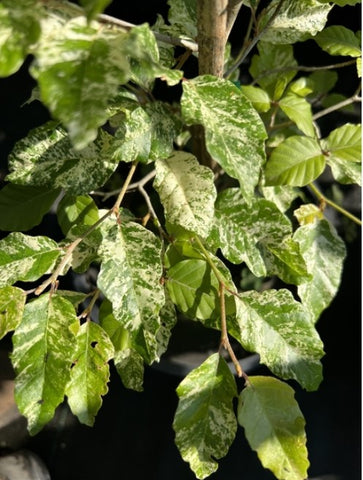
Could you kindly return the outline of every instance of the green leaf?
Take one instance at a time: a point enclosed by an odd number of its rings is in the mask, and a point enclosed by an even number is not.
[[[239,189],[231,188],[225,190],[219,194],[215,207],[216,211],[216,222],[210,237],[214,240],[215,246],[221,248],[223,255],[230,261],[236,264],[245,262],[254,275],[258,277],[267,275],[263,253],[260,248],[263,243],[266,247],[280,245],[285,236],[290,236],[292,232],[292,226],[287,217],[270,201],[263,199],[255,199],[251,204],[247,204],[242,197]]]
[[[322,141],[322,145],[324,150],[328,151],[330,155],[328,159],[328,163],[334,163],[334,160],[338,160],[348,162],[352,162],[361,163],[361,125],[359,124],[355,125],[347,123],[341,127],[339,127],[331,132],[327,138]]]
[[[298,294],[302,302],[311,313],[314,320],[317,320],[324,309],[328,307],[335,295],[340,285],[343,264],[346,253],[344,242],[337,234],[333,226],[327,220],[321,220],[301,227],[294,233],[294,238],[300,245],[300,249],[302,254],[305,259],[308,271],[312,276],[312,281],[301,284],[298,288]]]
[[[360,1],[362,0],[334,0],[333,3],[337,5],[342,7],[348,5],[355,5],[362,2]],[[318,0],[322,3],[326,3],[331,2],[331,0]]]
[[[293,121],[297,126],[305,135],[313,137],[315,136],[315,130],[313,124],[313,120],[312,116],[311,105],[303,98],[293,93],[289,93],[285,96],[279,100],[279,106],[283,112],[287,115],[289,119]]]
[[[56,242],[47,237],[41,236],[34,237],[25,235],[18,232],[13,232],[0,241],[0,286],[7,286],[19,281],[27,282],[36,280],[46,273],[49,273],[54,266],[57,259],[61,253]]]
[[[235,297],[237,314],[237,326],[231,325],[228,330],[238,340],[246,350],[259,353],[263,364],[267,365],[274,374],[284,379],[294,379],[299,382],[302,387],[309,391],[316,390],[322,380],[322,367],[320,360],[324,354],[322,343],[310,317],[309,312],[300,302],[295,301],[291,293],[285,289],[278,290],[267,290],[261,293],[254,291],[245,292]]]
[[[111,0],[80,0],[80,4],[84,7],[85,11],[86,12],[88,21],[92,20],[94,18],[100,13],[102,13],[107,6],[113,1]]]
[[[98,324],[88,320],[80,327],[75,340],[75,350],[72,357],[73,361],[71,369],[70,378],[65,391],[68,399],[68,403],[72,411],[78,418],[80,422],[89,426],[93,426],[95,418],[102,404],[102,396],[106,394],[108,390],[107,384],[109,380],[109,368],[108,361],[113,358],[114,350],[112,343],[106,332]]]
[[[305,97],[310,94],[314,91],[314,87],[315,85],[313,81],[310,77],[300,77],[289,84],[289,91],[294,94],[299,96],[300,97]]]
[[[31,73],[38,82],[42,100],[55,118],[59,119],[68,130],[72,143],[77,150],[83,149],[97,137],[98,127],[102,126],[107,120],[106,108],[109,101],[116,93],[119,85],[127,82],[130,74],[128,57],[131,47],[127,33],[100,27],[96,24],[87,25],[85,18],[80,16],[44,34],[35,52],[36,61],[31,68]]]
[[[115,140],[112,147],[115,149],[113,155],[115,159],[126,162],[139,161],[143,163],[149,163],[150,161],[162,158],[166,158],[173,152],[173,142],[180,129],[176,117],[171,114],[170,109],[164,102],[152,102],[143,107],[138,107],[130,111],[125,112],[125,119],[120,125],[115,134]]]
[[[90,226],[96,223],[99,220],[98,209],[93,199],[87,195],[65,195],[60,202],[57,209],[57,216],[58,222],[64,234],[67,235],[72,226],[77,225],[83,225]]]
[[[164,160],[159,160],[155,161],[156,175],[154,182],[154,186],[159,195],[165,210],[166,219],[168,223],[181,226],[188,231],[195,233],[203,237],[207,236],[211,227],[214,211],[214,203],[216,196],[216,190],[214,184],[214,176],[212,171],[208,168],[200,165],[194,156],[185,152],[175,152],[172,156]]]
[[[263,41],[279,44],[293,44],[293,43],[306,40],[315,35],[324,28],[326,23],[328,14],[333,6],[321,4],[318,0],[287,0],[282,3],[281,8],[263,35]],[[273,0],[262,13],[259,23],[259,29],[264,28],[276,10],[280,0]]]
[[[322,71],[316,71],[312,73],[309,77],[313,82],[314,87],[313,90],[314,94],[325,94],[331,90],[335,85],[338,79],[338,73],[334,70],[326,70]]]
[[[47,189],[25,185],[16,185],[11,183],[4,186],[0,192],[0,229],[4,231],[25,231],[30,229],[37,225],[41,222],[43,217],[48,211],[60,193],[60,189],[47,190]]]
[[[0,28],[1,32],[0,45],[0,77],[6,77],[14,73],[19,69],[28,53],[30,52],[31,48],[38,40],[40,33],[40,28],[39,21],[41,16],[39,10],[40,6],[36,0],[21,0],[14,2],[9,0],[3,1],[0,5]]]
[[[18,184],[57,189],[62,187],[69,193],[78,195],[103,186],[117,167],[118,161],[110,158],[110,147],[112,140],[112,136],[101,130],[96,141],[80,151],[73,149],[67,134],[63,129],[53,122],[48,123],[31,131],[27,137],[17,142],[9,157],[9,168],[11,172],[6,179]]]
[[[304,186],[316,179],[322,172],[325,166],[325,158],[321,150],[319,143],[314,139],[309,137],[295,136],[290,136],[277,147],[273,151],[265,169],[265,185],[281,185]]]
[[[70,327],[77,320],[73,306],[69,301],[57,295],[45,294],[26,305],[23,318],[13,337],[13,351],[12,360],[16,372],[15,387],[15,398],[20,411],[28,419],[28,428],[31,435],[38,433],[48,421],[52,419],[56,407],[63,401],[65,388],[68,381],[72,359],[74,340]]]
[[[272,100],[279,100],[283,94],[289,82],[293,79],[297,72],[293,67],[297,67],[297,63],[294,57],[292,45],[275,45],[265,42],[258,42],[258,50],[259,54],[252,57],[250,72],[252,76],[257,82],[268,94]],[[288,68],[292,66],[291,70],[281,71],[282,68]],[[273,72],[276,68],[279,71]]]
[[[191,468],[198,479],[204,479],[218,469],[217,460],[225,456],[235,436],[236,430],[236,419],[233,409],[233,399],[237,394],[236,384],[233,376],[225,360],[218,354],[213,354],[201,366],[191,372],[180,384],[177,389],[179,401],[173,425],[176,435],[175,441],[184,460],[190,463]]]
[[[242,93],[249,99],[253,106],[259,112],[266,112],[270,109],[271,105],[271,101],[269,96],[267,92],[259,87],[255,87],[251,85],[242,85],[241,88]]]
[[[8,286],[0,289],[0,339],[4,337],[8,333],[16,329],[22,319],[26,298],[26,293],[21,289],[16,287]]]
[[[161,247],[159,239],[150,231],[138,224],[130,221],[125,221],[119,226],[110,219],[102,224],[102,232],[103,238],[99,253],[102,261],[98,281],[98,286],[107,298],[111,301],[115,318],[122,326],[130,332],[133,341],[138,344],[139,352],[147,362],[152,363],[157,357],[158,344],[155,337],[160,327],[159,313],[166,300],[161,280],[163,271],[161,261]]]
[[[254,189],[258,182],[261,168],[265,160],[264,140],[266,139],[266,132],[262,121],[257,112],[249,101],[238,88],[229,81],[217,78],[210,75],[204,75],[183,83],[183,93],[181,101],[182,115],[188,125],[199,124],[204,126],[207,150],[215,161],[232,177],[238,179],[244,196],[250,199],[253,195]]]
[[[332,55],[337,55],[355,57],[361,56],[361,48],[359,40],[355,35],[354,32],[343,26],[330,26],[325,29],[316,36],[315,40],[322,49]]]
[[[310,223],[312,223],[323,218],[323,213],[321,209],[317,206],[314,204],[304,204],[294,211],[294,215],[297,219],[299,223],[299,225],[306,225]]]
[[[307,478],[307,471],[309,464],[306,447],[305,420],[295,399],[293,389],[288,385],[275,378],[260,376],[250,376],[248,384],[239,397],[238,414],[238,422],[244,428],[246,437],[252,449],[256,451],[263,466],[271,470],[278,480],[303,480]]]

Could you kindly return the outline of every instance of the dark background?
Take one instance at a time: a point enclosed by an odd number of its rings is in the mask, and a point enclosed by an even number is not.
[[[108,394],[93,429],[80,425],[64,404],[58,409],[55,420],[30,442],[26,447],[38,453],[48,466],[53,480],[86,480],[130,477],[137,480],[145,478],[159,480],[186,480],[194,478],[187,465],[182,461],[173,441],[172,422],[177,403],[175,389],[181,378],[148,367],[145,377],[145,391],[141,394],[125,389],[114,371]],[[325,345],[324,380],[318,392],[307,393],[300,389],[295,382],[290,384],[296,389],[296,397],[305,416],[311,465],[309,472],[311,477],[326,474],[336,475],[338,480],[357,480],[361,478],[361,239],[357,228],[354,240],[348,244],[348,254],[345,264],[341,288],[336,298],[319,320],[318,329]],[[29,129],[48,120],[48,112],[39,102],[23,106],[35,83],[27,73],[29,59],[17,73],[6,79],[0,79],[0,187],[4,184],[7,156],[16,141],[26,135]],[[218,472],[209,478],[216,479],[268,480],[275,478],[260,466],[255,453],[249,449],[240,427],[237,437],[227,457],[221,461]],[[116,1],[105,12],[133,23],[155,22],[156,12],[167,13],[166,1],[130,2]],[[330,24],[343,24],[355,31],[361,28],[361,6],[334,8],[328,19]],[[332,57],[325,56],[313,41],[296,46],[298,61],[306,66],[332,62]],[[338,91],[350,96],[357,87],[351,79],[356,78],[353,68],[339,73]],[[232,33],[232,43],[239,45],[244,26],[244,19],[240,17]],[[40,228],[42,232],[51,236],[55,226],[52,218],[48,215]],[[334,128],[339,116],[335,114],[329,117],[328,131]],[[252,374],[265,373],[263,367]],[[195,61],[186,68],[195,69]],[[356,204],[351,206],[357,212],[360,206]],[[333,57],[335,64],[343,59]]]

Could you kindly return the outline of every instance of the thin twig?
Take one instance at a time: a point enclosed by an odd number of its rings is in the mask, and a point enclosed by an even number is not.
[[[156,169],[154,169],[151,171],[141,179],[138,181],[130,184],[127,189],[127,192],[134,190],[138,190],[139,186],[143,186],[155,177],[156,173]],[[102,201],[106,201],[109,198],[116,195],[119,195],[122,189],[120,187],[119,189],[113,190],[109,192],[94,191],[93,190],[92,195],[102,196],[103,197]]]
[[[242,64],[257,43],[266,32],[273,22],[277,16],[283,4],[284,0],[280,0],[277,6],[272,15],[260,33],[253,38],[250,44],[235,64],[233,65],[225,72],[224,77],[227,78]]]
[[[316,120],[333,112],[340,109],[353,103],[359,102],[361,101],[361,97],[355,94],[349,98],[337,103],[313,115],[313,120]]]

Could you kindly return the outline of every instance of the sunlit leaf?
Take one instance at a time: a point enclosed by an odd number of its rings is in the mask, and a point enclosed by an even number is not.
[[[322,49],[332,55],[336,55],[356,57],[361,56],[361,48],[360,43],[354,32],[341,25],[337,26],[330,26],[325,29],[316,36],[315,40]]]
[[[158,193],[164,206],[166,219],[169,223],[181,226],[187,230],[203,237],[208,235],[212,222],[214,210],[214,203],[216,196],[216,192],[213,173],[210,169],[199,164],[194,156],[185,152],[175,152],[172,156],[164,160],[159,160],[155,162],[156,172],[154,186]]]
[[[43,188],[26,185],[17,185],[9,183],[2,188],[0,192],[0,229],[4,231],[26,231],[41,223],[44,216],[49,210],[60,193],[60,189],[54,189],[50,190]]]
[[[254,291],[246,292],[235,298],[237,311],[237,327],[231,325],[229,330],[234,337],[238,339],[246,350],[259,353],[261,362],[269,367],[274,374],[284,379],[296,379],[307,391],[316,390],[322,380],[322,367],[320,360],[324,354],[323,345],[314,326],[309,312],[301,303],[296,301],[287,289],[267,290],[261,293]]]
[[[22,319],[26,298],[25,292],[19,288],[11,286],[8,286],[0,289],[0,339],[4,337],[8,333],[16,329]]]
[[[266,112],[270,109],[271,105],[271,101],[267,92],[261,88],[250,85],[242,85],[241,90],[245,96],[249,99],[254,107],[255,107],[257,111],[262,112]]]
[[[72,359],[74,344],[74,337],[70,329],[71,325],[77,320],[73,306],[69,301],[57,295],[45,294],[26,305],[22,321],[18,327],[13,337],[13,350],[12,361],[16,372],[15,387],[15,398],[20,411],[27,419],[29,432],[33,435],[39,432],[47,422],[52,419],[56,407],[63,401],[65,388],[68,381]]]
[[[58,222],[64,234],[67,235],[72,226],[77,225],[86,225],[90,226],[96,223],[99,220],[98,209],[93,199],[87,195],[65,195],[60,202],[57,209],[57,216]]]
[[[362,145],[361,136],[361,124],[354,125],[348,123],[330,132],[329,136],[322,141],[323,149],[329,152],[328,163],[334,163],[335,159],[342,161],[353,162],[361,162]]]
[[[201,366],[191,372],[180,384],[176,390],[179,397],[179,403],[173,425],[176,435],[175,441],[184,460],[190,463],[191,468],[198,479],[204,479],[218,469],[217,460],[223,457],[227,452],[235,436],[236,430],[236,419],[233,409],[233,398],[237,395],[236,384],[233,376],[225,360],[217,354],[213,354]]]
[[[26,282],[36,280],[53,268],[57,259],[61,253],[56,242],[47,237],[41,236],[30,236],[17,232],[13,232],[0,241],[0,286],[5,286],[10,285],[20,280]]]
[[[252,449],[256,451],[263,466],[271,470],[278,480],[303,480],[307,478],[307,471],[309,464],[306,447],[305,420],[301,411],[294,397],[294,390],[288,385],[275,378],[260,376],[249,376],[249,382],[240,395],[238,409],[238,421],[244,428],[247,439]]]
[[[112,343],[105,331],[95,323],[88,320],[80,327],[74,340],[75,346],[75,350],[72,357],[72,366],[69,380],[65,392],[67,396],[69,405],[73,413],[77,416],[81,423],[92,426],[96,415],[102,404],[102,396],[106,394],[108,390],[107,384],[109,380],[109,367],[108,362],[113,356],[114,351]]]
[[[234,85],[230,81],[217,78],[210,75],[204,75],[183,83],[183,95],[181,101],[183,117],[188,125],[199,124],[204,126],[207,150],[215,161],[232,177],[238,179],[244,196],[250,199],[259,180],[260,171],[265,160],[264,141],[267,135],[262,121],[250,102],[244,94]]]
[[[319,144],[315,139],[308,137],[296,136],[292,136],[283,141],[279,146],[274,149],[269,160],[266,165],[265,172],[265,185],[281,185],[302,186],[306,185],[316,179],[322,172],[325,166],[325,158]]]
[[[289,93],[285,96],[279,100],[279,105],[281,109],[297,126],[305,135],[313,137],[315,136],[315,130],[313,124],[312,113],[310,104],[303,98],[293,93]]]
[[[346,253],[344,242],[337,234],[333,226],[326,220],[321,220],[301,227],[294,233],[294,238],[300,245],[300,249],[307,265],[308,271],[312,276],[312,280],[298,286],[298,293],[303,303],[310,312],[316,321],[324,309],[328,307],[335,295],[340,285],[343,263]]]

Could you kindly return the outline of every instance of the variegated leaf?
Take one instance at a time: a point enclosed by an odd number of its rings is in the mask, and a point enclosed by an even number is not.
[[[305,480],[307,476],[307,470],[309,466],[308,454],[306,446],[305,419],[294,397],[294,390],[288,385],[275,378],[260,376],[250,376],[248,384],[239,397],[238,414],[238,423],[244,427],[246,437],[252,449],[256,451],[263,466],[271,470],[278,480]]]
[[[8,286],[0,289],[0,339],[4,337],[8,333],[16,329],[22,319],[26,298],[25,292],[19,288],[11,286]]]
[[[74,308],[69,301],[57,295],[44,294],[26,305],[23,318],[13,337],[13,350],[12,361],[16,372],[15,387],[15,398],[20,411],[27,419],[29,432],[33,435],[39,432],[47,422],[52,419],[56,407],[63,401],[65,388],[69,378],[73,352],[74,338],[70,328],[73,323],[77,321]]]
[[[204,126],[206,145],[208,151],[212,157],[230,176],[239,180],[242,193],[247,199],[251,199],[258,181],[262,166],[265,160],[264,142],[267,136],[263,122],[247,97],[234,85],[230,81],[221,79],[210,75],[204,75],[183,83],[183,93],[181,101],[182,114],[187,124],[192,125],[198,124]]]
[[[19,232],[12,232],[0,242],[0,287],[10,285],[18,281],[23,281],[27,282],[36,280],[46,273],[50,272],[61,252],[56,242],[47,237],[41,236],[36,237],[25,235]]]
[[[180,384],[176,390],[179,397],[179,403],[173,425],[176,435],[175,441],[184,460],[190,463],[191,468],[198,479],[204,479],[218,469],[217,460],[223,457],[227,452],[235,436],[236,430],[236,419],[233,409],[233,399],[237,394],[236,384],[233,376],[225,360],[218,354],[213,354],[202,365],[191,372]]]
[[[17,184],[49,188],[64,188],[68,193],[77,195],[88,192],[104,185],[118,165],[118,161],[111,158],[110,147],[112,136],[101,130],[96,141],[80,151],[76,151],[72,146],[66,131],[53,122],[48,123],[33,130],[23,139],[16,144],[9,158],[9,165],[10,173],[7,179]]]
[[[323,345],[314,327],[310,313],[302,304],[296,301],[288,290],[281,289],[279,290],[267,290],[261,293],[254,291],[243,293],[236,297],[237,325],[230,324],[229,329],[230,333],[238,340],[246,350],[259,353],[262,362],[276,375],[284,379],[296,379],[307,391],[316,390],[322,380],[322,366],[320,360],[324,354]]]
[[[204,238],[208,235],[212,222],[214,211],[214,203],[216,196],[216,190],[214,184],[214,177],[213,173],[209,168],[199,165],[195,157],[189,153],[183,152],[175,152],[172,156],[165,160],[159,160],[155,162],[156,174],[154,185],[160,197],[165,210],[166,219],[169,224],[180,226],[189,231],[197,234]]]
[[[78,418],[81,423],[92,426],[95,418],[102,404],[102,396],[108,392],[107,384],[109,380],[109,360],[113,358],[114,350],[112,343],[106,332],[97,324],[88,319],[79,329],[74,341],[75,344],[72,359],[72,365],[69,382],[67,383],[65,392],[67,396],[69,405],[72,411]]]
[[[340,285],[341,277],[346,250],[343,240],[339,237],[334,228],[326,219],[310,223],[299,228],[294,234],[294,238],[300,245],[300,249],[307,265],[308,271],[312,276],[312,280],[298,286],[298,293],[304,305],[311,313],[313,320],[316,321],[324,309],[328,307],[335,295]]]

